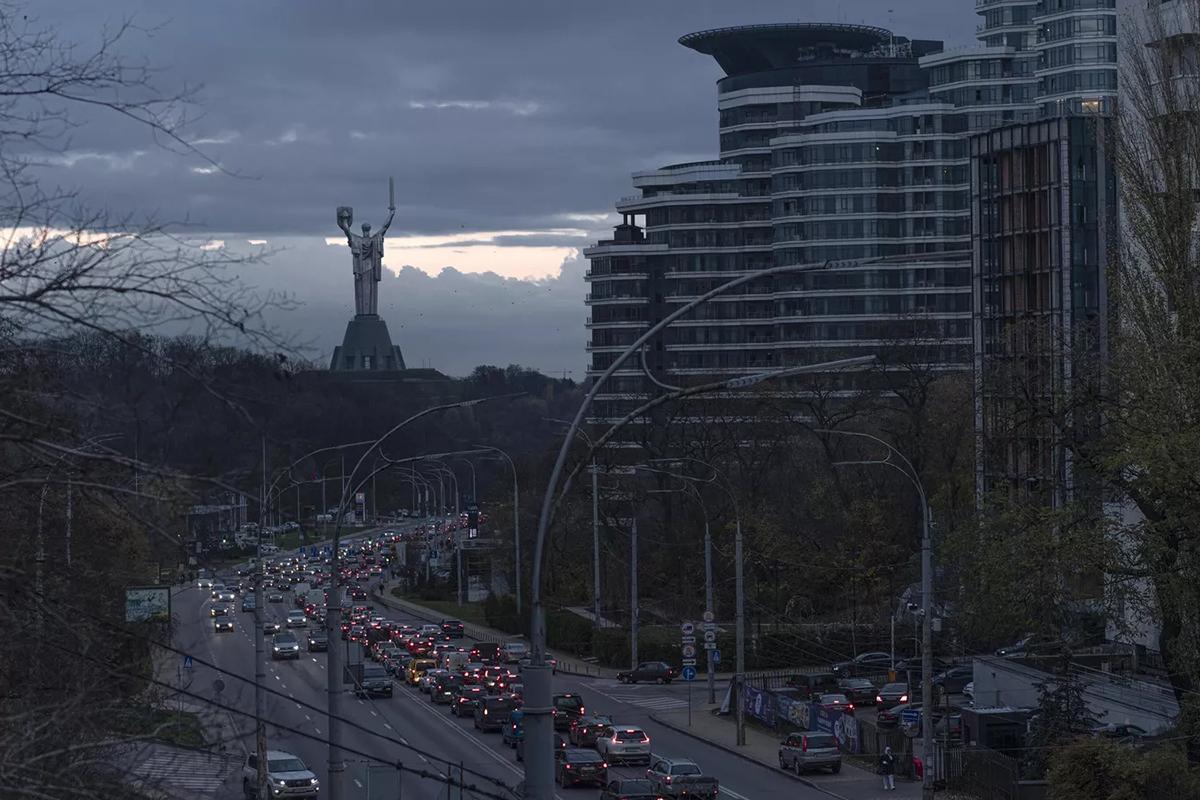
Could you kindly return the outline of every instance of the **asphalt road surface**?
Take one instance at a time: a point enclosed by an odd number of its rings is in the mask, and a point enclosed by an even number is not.
[[[456,791],[448,792],[445,776],[464,768],[466,781],[503,797],[523,779],[523,766],[498,734],[474,731],[472,719],[451,717],[445,705],[431,705],[427,695],[398,682],[392,698],[358,699],[349,693],[344,702],[344,746],[360,752],[347,754],[347,799],[368,799],[368,762],[374,761],[372,797],[401,797],[405,800],[436,800],[460,797]],[[717,777],[725,800],[830,797],[776,771],[750,763],[651,721],[653,711],[686,709],[688,690],[686,684],[624,686],[613,680],[560,675],[553,680],[555,692],[580,692],[589,712],[611,715],[617,723],[638,725],[650,734],[654,754],[694,759],[707,774]],[[302,645],[300,660],[267,661],[266,667],[268,747],[297,754],[322,781],[322,796],[327,795],[326,653],[309,653],[304,647],[304,630],[294,629]],[[208,592],[190,588],[179,593],[174,600],[178,620],[176,646],[219,668],[222,674],[197,662],[191,671],[191,690],[252,714],[254,709],[253,614],[240,612],[240,601],[233,605],[234,632],[215,633],[209,613]],[[254,746],[252,718],[237,715],[238,742],[229,744],[230,753],[240,754]],[[283,621],[294,605],[289,602],[264,604],[265,618]],[[403,774],[400,794],[395,794],[395,763],[427,772],[433,777]],[[241,797],[241,774],[230,776],[218,796]],[[610,767],[609,777],[644,777],[644,766]],[[558,789],[561,798],[597,798],[597,788]],[[419,625],[424,622],[390,611],[387,617]],[[698,682],[691,691],[697,705],[703,700],[704,686]],[[219,694],[213,687],[217,677],[225,684]],[[486,797],[468,791],[464,797]],[[331,646],[347,646],[339,638]]]

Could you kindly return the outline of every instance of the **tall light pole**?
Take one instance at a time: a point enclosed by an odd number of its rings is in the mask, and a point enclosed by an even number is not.
[[[573,418],[551,471],[539,514],[532,579],[532,655],[525,682],[527,703],[524,721],[529,755],[526,772],[526,797],[530,800],[553,800],[553,755],[551,711],[551,688],[545,658],[545,615],[542,600],[541,574],[547,535],[554,509],[555,495],[566,462],[569,445],[596,397],[607,381],[640,348],[673,322],[715,297],[752,281],[779,274],[805,272],[828,268],[832,262],[821,264],[793,264],[757,270],[724,283],[683,304],[650,327],[614,359],[601,375],[594,380]],[[690,396],[706,391],[746,388],[766,379],[811,370],[813,366],[771,371],[725,380],[679,392],[675,396]],[[881,260],[853,262],[860,266]]]
[[[833,462],[837,465],[878,465],[890,467],[904,475],[917,491],[921,503],[922,519],[921,560],[922,612],[921,634],[922,692],[922,795],[925,800],[934,798],[933,777],[934,761],[933,757],[932,670],[932,562],[931,511],[925,489],[918,473],[909,459],[891,444],[876,436],[862,432],[831,429],[815,429],[817,434],[852,436],[870,440],[886,448],[887,454],[883,458]]]
[[[685,494],[695,500],[701,512],[704,523],[705,600],[705,612],[710,616],[714,614],[714,593],[712,563],[712,545],[709,516],[702,495],[693,483],[695,479],[688,476],[640,465],[636,468],[664,474],[683,479],[682,490]],[[706,672],[709,705],[716,703],[715,690],[715,663],[712,658],[712,651],[706,649]],[[653,490],[665,493],[677,493],[674,489]]]
[[[601,628],[601,576],[599,522],[598,503],[598,467],[596,461],[596,449],[590,436],[581,429],[577,429],[575,433],[582,438],[592,452],[590,469],[591,477],[593,543],[593,609],[595,628]],[[570,426],[570,421],[552,418],[544,418],[548,421],[556,422]]]
[[[712,477],[703,481],[719,487],[725,492],[733,508],[735,516],[735,630],[736,672],[731,695],[736,711],[736,745],[745,746],[745,712],[743,698],[743,685],[745,678],[745,665],[744,652],[745,630],[744,554],[740,507],[732,486],[727,479],[715,465],[695,457],[664,458],[658,461],[677,462],[688,461],[698,464],[713,472]],[[676,475],[687,480],[697,480],[685,475]]]
[[[474,464],[468,459],[459,457],[453,460],[465,464],[470,471],[471,477],[471,504],[477,506],[477,479],[476,470]]]
[[[474,445],[475,447],[488,450],[498,454],[507,462],[512,473],[513,489],[514,563],[514,576],[516,608],[519,615],[522,611],[522,571],[520,535],[519,490],[517,470],[512,458],[504,449],[487,445]]]

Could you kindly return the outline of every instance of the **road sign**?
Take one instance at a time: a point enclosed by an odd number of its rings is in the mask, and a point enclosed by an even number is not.
[[[695,628],[692,622],[685,622],[681,624],[681,632],[683,636],[690,636],[694,634]]]
[[[705,650],[714,650],[717,646],[715,642],[706,642],[702,643]]]
[[[683,657],[688,658],[694,658],[696,654],[696,650],[695,645],[683,645],[682,651]]]
[[[692,658],[687,660],[686,658],[682,660],[683,667],[695,667],[696,663],[696,659]]]
[[[682,636],[681,639],[681,643],[685,645],[696,644],[696,636]]]
[[[715,616],[712,611],[705,611],[703,614],[703,621],[708,624],[712,624],[714,622]]]
[[[703,637],[706,642],[714,642],[716,638],[716,631],[704,631]]]
[[[693,681],[696,676],[696,670],[694,666],[684,666],[681,672],[682,680],[689,681]]]
[[[714,663],[719,663],[721,659],[721,655],[719,650],[715,649],[709,651],[709,656],[710,660]]]
[[[193,669],[193,657],[190,655],[185,655],[183,661],[183,669]]]

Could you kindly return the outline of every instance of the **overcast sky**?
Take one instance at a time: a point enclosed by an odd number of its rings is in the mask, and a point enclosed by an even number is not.
[[[334,222],[337,205],[353,205],[356,220],[381,224],[387,210],[387,176],[395,176],[398,210],[387,243],[380,310],[411,366],[430,365],[457,376],[482,363],[517,363],[579,378],[586,362],[581,248],[610,230],[614,200],[631,193],[630,172],[679,161],[712,158],[717,148],[714,81],[722,75],[713,60],[677,45],[679,35],[708,28],[764,22],[829,21],[879,25],[907,36],[944,39],[949,47],[974,41],[974,0],[852,0],[836,3],[801,0],[379,0],[375,2],[232,0],[39,0],[26,4],[29,12],[85,48],[103,28],[131,18],[144,29],[126,38],[122,51],[162,69],[155,79],[167,91],[200,84],[201,118],[191,126],[192,138],[233,176],[162,149],[133,127],[102,119],[73,133],[69,150],[54,161],[52,180],[111,210],[188,221],[204,235],[230,245],[265,242],[272,258],[245,277],[252,283],[287,289],[302,306],[279,322],[311,345],[308,356],[327,358],[354,310],[350,258]]]

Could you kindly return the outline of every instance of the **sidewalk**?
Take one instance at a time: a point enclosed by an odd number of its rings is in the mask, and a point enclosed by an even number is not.
[[[433,623],[439,623],[446,615],[413,602],[396,598],[390,591],[399,581],[387,581],[382,594],[373,585],[371,592],[373,598],[386,607],[404,612]],[[572,675],[616,679],[616,670],[582,661],[553,650],[548,650],[549,655],[556,659],[558,672]],[[464,632],[467,637],[479,641],[500,643],[524,638],[488,627],[471,623],[464,623]]]
[[[710,712],[716,707],[704,705],[693,709],[691,727],[688,726],[688,714],[687,710],[651,713],[651,719],[673,730],[760,765],[779,771],[778,754],[779,737],[748,725],[746,729],[746,746],[738,747],[734,744],[736,732],[734,721],[730,716],[720,717]],[[881,777],[858,766],[849,759],[844,759],[839,774],[818,773],[796,776],[790,772],[784,773],[803,783],[841,800],[895,800],[899,798],[921,798],[921,783],[897,777],[895,791],[883,791]]]

